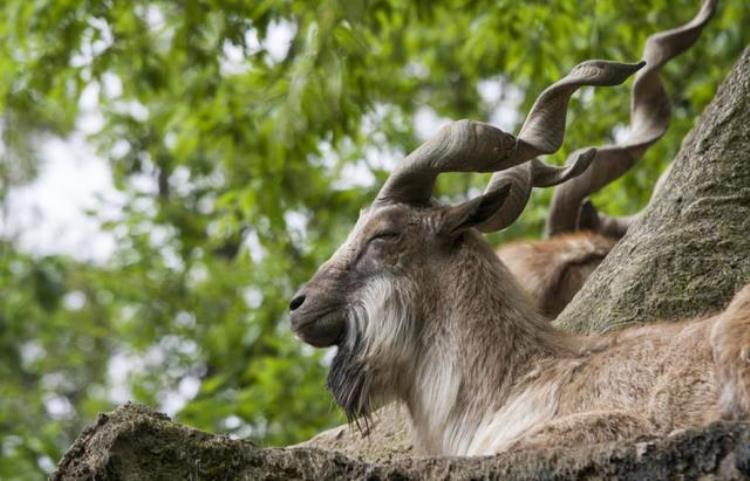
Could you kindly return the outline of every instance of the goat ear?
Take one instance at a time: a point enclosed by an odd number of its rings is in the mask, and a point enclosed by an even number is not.
[[[457,205],[446,208],[443,212],[440,228],[440,232],[444,234],[453,235],[460,233],[471,227],[477,227],[489,220],[496,214],[507,198],[511,188],[511,184],[509,183],[500,186],[475,198]]]
[[[576,230],[589,230],[597,233],[601,227],[601,220],[597,210],[593,204],[589,199],[587,199],[581,206],[578,213],[576,224]]]

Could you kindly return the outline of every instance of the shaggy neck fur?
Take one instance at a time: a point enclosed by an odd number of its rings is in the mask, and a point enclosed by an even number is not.
[[[456,261],[463,267],[447,277],[450,281],[441,292],[439,306],[426,321],[414,381],[405,397],[417,437],[423,449],[432,454],[482,454],[484,448],[478,445],[483,430],[492,426],[494,415],[512,403],[519,394],[523,394],[523,379],[545,359],[567,356],[573,353],[572,339],[556,330],[534,310],[530,301],[510,273],[478,235],[470,232],[466,237],[466,246],[456,253],[462,257]]]

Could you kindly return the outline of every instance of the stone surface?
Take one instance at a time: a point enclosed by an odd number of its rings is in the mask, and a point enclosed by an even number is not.
[[[371,462],[387,462],[418,455],[411,440],[407,415],[403,409],[399,409],[394,403],[377,411],[372,417],[372,422],[366,437],[354,424],[342,425],[320,433],[311,439],[294,447],[314,447],[337,452]]]
[[[388,463],[370,463],[337,453],[309,447],[285,448],[260,448],[250,443],[197,431],[172,422],[165,416],[141,406],[126,405],[107,415],[101,415],[96,424],[85,430],[61,461],[52,481],[265,480],[306,480],[315,481],[348,479],[385,480],[555,480],[570,479],[591,480],[746,479],[750,476],[750,425],[743,423],[717,423],[700,430],[688,430],[665,439],[647,439],[624,443],[608,443],[572,449],[550,449],[523,451],[490,457],[456,458],[404,458]]]

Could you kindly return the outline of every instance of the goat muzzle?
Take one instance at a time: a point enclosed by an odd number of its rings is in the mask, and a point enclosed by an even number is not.
[[[323,301],[316,296],[312,296],[308,293],[297,293],[290,303],[290,321],[293,332],[304,342],[315,347],[328,347],[339,343],[344,336],[346,323],[341,309]]]

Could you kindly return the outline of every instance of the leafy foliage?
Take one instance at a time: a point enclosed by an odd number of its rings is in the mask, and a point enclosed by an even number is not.
[[[334,249],[399,157],[423,140],[426,119],[488,118],[513,132],[539,92],[581,60],[594,57],[625,61],[637,60],[648,34],[686,22],[697,10],[698,0],[525,2],[452,0],[286,1],[5,0],[0,7],[0,198],[39,173],[37,146],[45,137],[69,135],[77,129],[81,96],[95,94],[104,123],[89,139],[111,166],[116,186],[128,200],[116,220],[92,213],[117,242],[116,253],[105,263],[80,262],[66,256],[42,256],[24,252],[10,236],[0,242],[0,479],[35,479],[50,468],[86,421],[125,398],[165,407],[181,392],[189,400],[176,412],[179,420],[203,429],[233,433],[268,445],[300,441],[342,420],[324,391],[324,360],[289,336],[285,311],[290,294]],[[727,0],[694,48],[667,67],[664,76],[675,109],[671,129],[631,174],[595,198],[609,214],[633,213],[646,203],[651,187],[749,37],[750,11],[742,0]],[[577,147],[607,143],[627,124],[628,90],[622,87],[583,92],[572,104],[565,148],[553,158],[558,161]],[[539,235],[550,192],[538,192],[521,220],[494,240]],[[451,201],[481,188],[486,176],[453,173],[440,179],[440,194]]]

